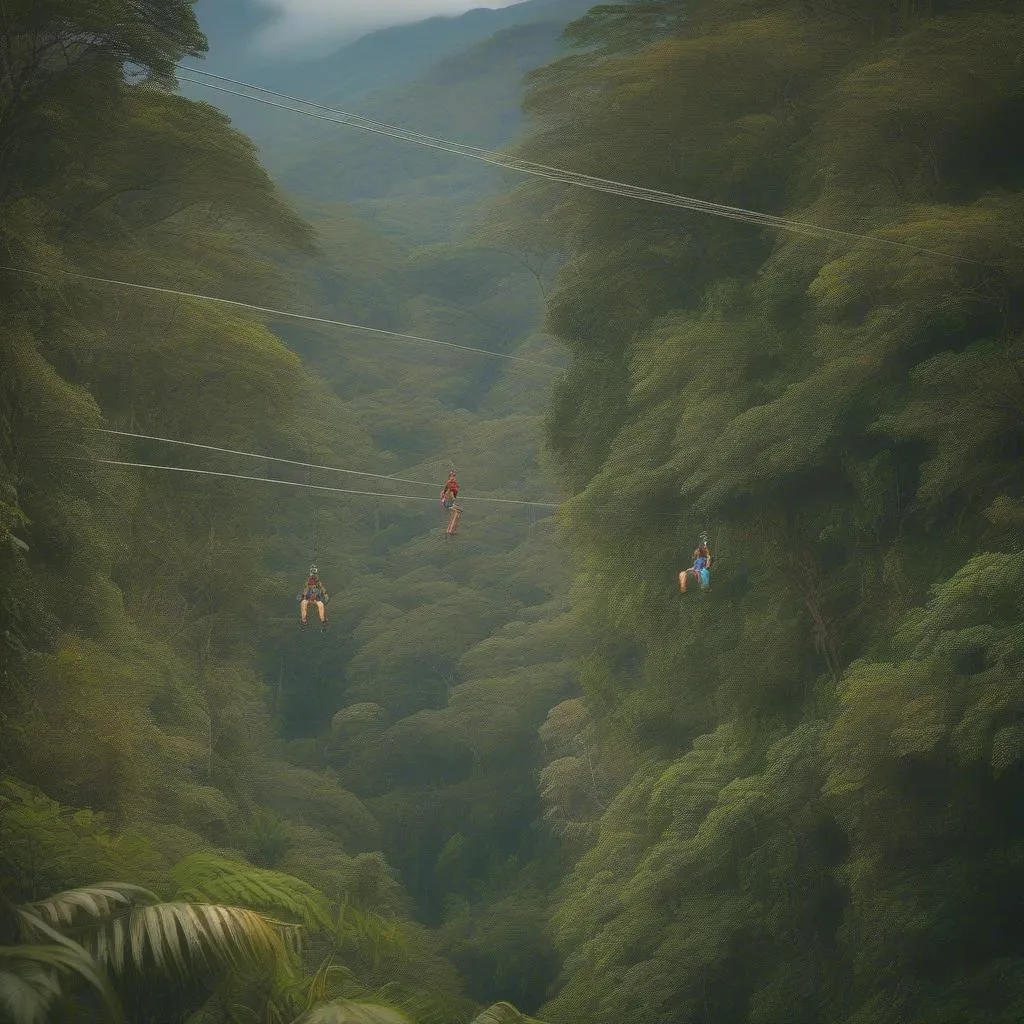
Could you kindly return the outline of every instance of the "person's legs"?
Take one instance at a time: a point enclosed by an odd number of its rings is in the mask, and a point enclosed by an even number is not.
[[[300,603],[300,621],[303,626],[307,623],[307,612],[309,601],[303,598]]]
[[[325,606],[323,601],[315,601],[315,605],[318,611],[321,623],[325,622]]]
[[[451,511],[450,519],[447,532],[450,535],[455,533],[461,514],[461,510],[458,505],[454,505]]]
[[[684,593],[686,592],[687,577],[690,570],[684,570],[679,573],[679,581],[680,591]]]

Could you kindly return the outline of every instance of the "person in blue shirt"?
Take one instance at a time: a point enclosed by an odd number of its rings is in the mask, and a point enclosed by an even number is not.
[[[706,535],[702,534],[694,553],[694,561],[692,567],[679,572],[679,586],[682,593],[687,592],[687,582],[692,577],[698,581],[703,591],[710,587],[710,569],[712,562],[712,557],[709,549]]]

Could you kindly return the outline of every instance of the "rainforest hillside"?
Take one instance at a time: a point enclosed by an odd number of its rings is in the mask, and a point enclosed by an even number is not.
[[[564,880],[552,925],[563,968],[554,995],[538,1015],[556,1022],[1007,1021],[1024,1014],[1021,907],[1024,774],[1022,681],[1024,358],[1024,148],[1014,125],[1024,120],[1024,19],[1017,3],[733,2],[600,6],[571,29],[582,50],[534,74],[526,105],[535,123],[520,152],[545,163],[845,232],[826,240],[559,186],[539,185],[569,261],[548,304],[548,322],[573,359],[548,411],[547,439],[574,494],[564,509],[575,566],[574,606],[602,638],[579,672],[587,708],[641,751],[641,763],[607,805],[587,813],[589,843]],[[674,582],[704,528],[714,555],[711,592],[680,597]],[[573,762],[550,766],[552,791],[572,793]]]
[[[23,915],[4,918],[3,1013],[19,1020],[56,1020],[75,1012],[111,1020],[115,998],[132,1020],[293,1018],[320,1002],[340,1020],[356,997],[399,1008],[421,1020],[468,1021],[476,1000],[524,995],[535,1003],[555,970],[540,895],[522,910],[499,905],[547,838],[533,781],[538,725],[573,685],[570,653],[548,639],[569,632],[563,569],[547,504],[559,496],[537,471],[540,414],[558,353],[538,329],[540,288],[513,252],[418,253],[380,237],[339,202],[305,203],[315,223],[301,220],[255,160],[255,147],[210,106],[183,99],[165,87],[173,60],[204,47],[189,8],[111,4],[49,14],[7,13],[1,27],[12,53],[4,101],[3,232],[9,270],[3,279],[3,794],[0,805],[5,906]],[[304,330],[186,293],[285,308],[313,305],[321,315],[524,358],[524,363],[350,330]],[[299,632],[295,594],[314,560],[332,591],[329,632]],[[464,535],[446,545],[436,489],[454,460],[467,489]],[[117,937],[127,921],[141,937],[126,971]],[[481,927],[515,937],[498,951],[475,938]],[[106,889],[54,899],[56,893],[109,880]],[[397,1009],[376,1009],[374,1020],[396,1020]],[[126,60],[149,76],[121,77]]]

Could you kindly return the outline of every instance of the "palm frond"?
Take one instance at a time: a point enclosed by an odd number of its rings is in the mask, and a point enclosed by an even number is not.
[[[523,1014],[511,1004],[506,1002],[497,1002],[484,1010],[474,1018],[471,1024],[542,1024],[539,1021]]]
[[[279,964],[288,958],[284,939],[296,926],[272,920],[250,909],[210,904],[167,902],[132,909],[127,916],[116,918],[99,930],[92,941],[98,962],[118,974],[130,970],[142,972],[153,968],[187,973],[204,966],[250,967],[254,965]]]
[[[159,897],[143,887],[121,882],[105,882],[92,886],[63,891],[47,898],[27,904],[24,909],[32,916],[43,919],[55,928],[67,930],[83,924],[94,925],[98,922],[127,911],[134,906],[156,903]],[[24,926],[31,929],[31,922],[22,916]]]
[[[294,1020],[291,1024],[412,1024],[411,1019],[393,1007],[376,1003],[366,1003],[340,998],[315,1006]]]
[[[57,935],[59,941],[45,945],[22,945],[11,947],[0,947],[0,1019],[18,1024],[46,1024],[50,1007],[63,993],[62,976],[71,975],[89,984],[101,995],[108,1020],[113,1024],[123,1021],[123,1011],[108,981],[87,951],[76,943]]]
[[[303,880],[281,872],[254,867],[242,861],[236,861],[212,853],[196,853],[185,858],[172,868],[172,875],[180,888],[176,895],[179,900],[198,902],[230,903],[290,915],[312,930],[330,929],[331,923],[328,899],[318,890]]]
[[[57,971],[50,966],[44,966],[31,957],[33,952],[49,953],[54,947],[25,947],[26,958],[16,960],[9,956],[10,948],[0,948],[0,1019],[13,1021],[19,1024],[45,1024],[50,1006],[61,994],[60,980]]]

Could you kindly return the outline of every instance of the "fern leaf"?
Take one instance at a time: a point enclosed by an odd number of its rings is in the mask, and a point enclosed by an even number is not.
[[[334,928],[337,940],[342,947],[351,944],[375,968],[386,958],[402,958],[408,951],[408,939],[395,919],[347,904],[340,906]]]
[[[325,930],[331,927],[328,899],[318,890],[303,880],[284,873],[255,867],[243,862],[208,853],[197,853],[184,858],[171,871],[179,887],[177,899],[194,902],[228,903],[289,915],[313,930]]]

